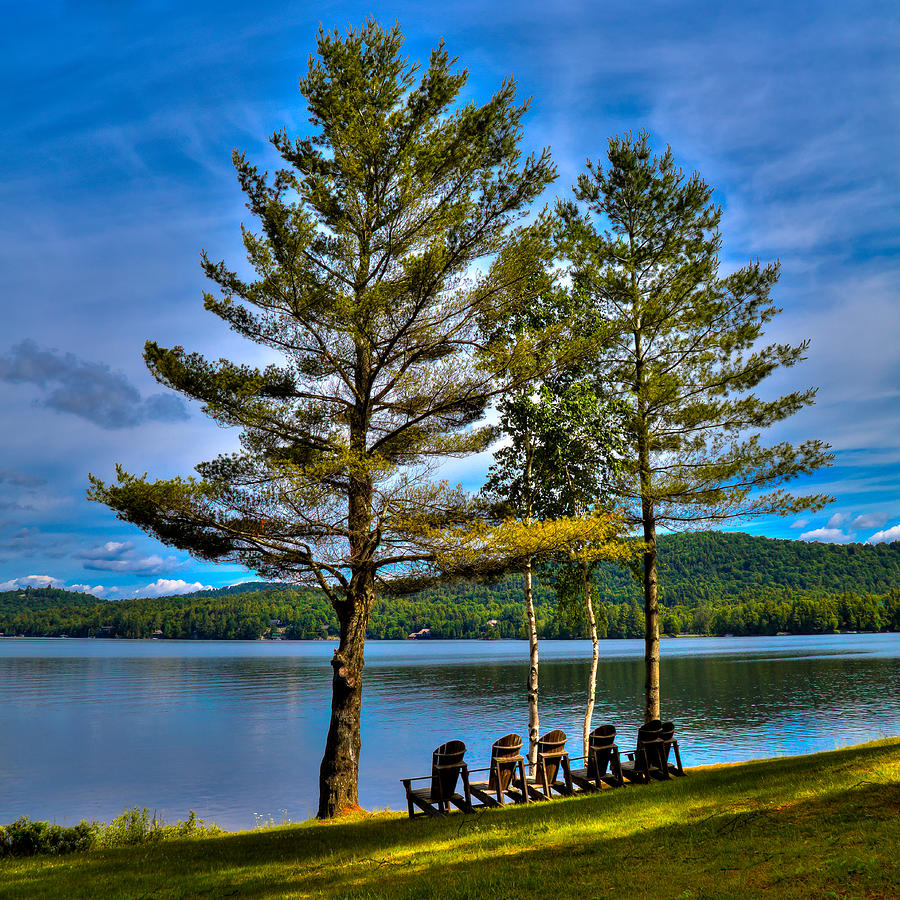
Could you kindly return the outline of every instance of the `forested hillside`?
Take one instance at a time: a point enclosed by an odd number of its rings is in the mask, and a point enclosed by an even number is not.
[[[863,544],[842,545],[755,537],[744,533],[697,532],[659,536],[660,596],[665,604],[693,607],[724,598],[752,598],[762,596],[784,596],[786,591],[803,591],[836,594],[843,592],[884,593],[893,587],[900,587],[900,542],[873,545]],[[614,601],[640,597],[640,591],[628,572],[607,566],[600,576],[604,591]]]
[[[704,532],[660,537],[662,629],[665,633],[734,634],[814,633],[838,630],[900,631],[900,543],[874,545],[837,545],[766,539],[747,535]],[[257,582],[196,594],[162,598],[110,601],[52,588],[0,592],[0,633],[31,636],[56,635],[135,638],[254,639],[262,636],[295,639],[327,638],[336,635],[337,624],[331,607],[319,592],[270,583]],[[514,575],[495,584],[449,583],[408,598],[377,600],[370,619],[369,637],[397,639],[427,628],[432,638],[516,638],[525,636],[521,580]],[[599,614],[599,631],[609,637],[638,637],[643,635],[643,613],[639,605],[639,589],[628,570],[607,567],[597,576],[603,601]],[[545,573],[536,586],[538,630],[543,637],[583,637],[585,624],[575,615],[561,615],[555,605],[551,573]]]

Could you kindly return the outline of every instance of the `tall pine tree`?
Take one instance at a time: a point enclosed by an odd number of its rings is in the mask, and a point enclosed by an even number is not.
[[[696,523],[713,524],[762,515],[781,515],[820,508],[831,499],[823,495],[793,496],[777,486],[829,463],[828,445],[814,439],[796,446],[783,442],[767,447],[760,443],[759,430],[780,422],[814,401],[815,389],[805,389],[764,401],[752,391],[775,370],[799,363],[809,344],[762,344],[764,327],[778,311],[769,296],[779,274],[779,265],[754,263],[723,277],[719,272],[721,209],[711,203],[712,189],[695,173],[687,179],[675,164],[670,149],[660,156],[653,154],[647,133],[609,139],[608,167],[590,163],[575,187],[575,201],[559,204],[565,225],[563,245],[571,263],[572,288],[582,308],[595,312],[599,346],[595,367],[606,388],[625,402],[626,472],[620,495],[644,539],[643,582],[645,613],[645,719],[660,717],[657,527],[680,528]]]
[[[465,497],[430,478],[436,460],[485,449],[490,431],[476,426],[493,393],[503,388],[475,366],[479,320],[492,303],[529,283],[526,262],[518,266],[508,228],[555,176],[548,153],[522,160],[518,146],[526,104],[516,104],[514,83],[509,79],[485,105],[453,106],[468,77],[439,45],[422,74],[401,55],[402,36],[398,26],[385,30],[372,20],[358,30],[319,32],[318,49],[300,83],[315,132],[295,139],[280,131],[270,140],[288,165],[270,178],[235,152],[237,176],[261,231],[243,230],[244,242],[254,281],[204,257],[205,272],[221,290],[205,296],[205,306],[236,332],[279,353],[285,362],[262,370],[147,343],[145,361],[160,382],[202,402],[216,422],[241,429],[242,452],[197,465],[198,478],[149,481],[120,470],[114,485],[93,479],[90,495],[165,542],[206,559],[237,561],[267,577],[314,584],[329,597],[340,623],[340,640],[333,659],[332,713],[320,774],[319,817],[330,817],[357,806],[363,655],[368,616],[377,589],[396,589],[406,573],[435,555],[418,538],[466,517]],[[499,258],[484,276],[473,274],[473,263]]]

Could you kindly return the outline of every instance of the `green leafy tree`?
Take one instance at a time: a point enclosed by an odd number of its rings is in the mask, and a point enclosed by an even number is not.
[[[624,521],[610,512],[610,489],[619,474],[622,445],[618,404],[604,401],[592,379],[576,370],[545,385],[549,408],[541,440],[549,463],[542,468],[542,483],[538,498],[540,511],[546,516],[587,516],[604,519],[622,529]],[[606,616],[593,577],[601,564],[613,561],[624,564],[632,561],[636,545],[623,543],[617,535],[615,540],[599,545],[586,540],[568,548],[551,563],[558,606],[568,609],[569,616],[585,618],[592,647],[583,730],[583,753],[587,754],[596,694],[596,682],[599,659],[599,638],[606,635]]]
[[[696,173],[687,178],[675,165],[670,149],[660,156],[652,153],[647,133],[609,139],[608,167],[590,163],[575,187],[575,200],[559,205],[565,228],[563,245],[570,261],[574,295],[584,307],[595,309],[601,346],[595,365],[608,390],[625,401],[626,473],[620,497],[644,535],[643,584],[645,622],[645,718],[657,718],[660,712],[657,527],[677,528],[698,523],[719,523],[760,515],[780,515],[821,508],[831,498],[821,495],[791,496],[777,485],[829,463],[828,446],[814,439],[797,446],[784,442],[767,447],[760,443],[758,431],[783,420],[814,401],[815,389],[797,391],[767,401],[752,392],[773,371],[799,363],[808,345],[762,344],[764,327],[778,311],[769,295],[778,278],[778,264],[753,263],[726,276],[719,275],[721,209],[711,202],[712,190]]]
[[[612,418],[584,377],[578,377],[578,361],[560,349],[557,358],[563,369],[506,396],[500,403],[500,429],[508,441],[497,451],[484,494],[505,505],[529,532],[534,532],[534,520],[568,522],[574,527],[569,540],[546,553],[524,555],[522,567],[527,630],[530,650],[527,690],[529,714],[529,760],[535,763],[539,730],[539,650],[533,591],[533,568],[535,560],[552,563],[560,599],[570,602],[579,592],[585,604],[593,648],[585,725],[587,734],[593,707],[598,655],[596,622],[590,582],[594,567],[602,560],[623,560],[629,553],[618,537],[624,522],[601,507],[607,475],[614,467],[613,453],[618,441]],[[554,316],[568,320],[565,304],[546,303],[547,292],[531,302],[532,327],[547,327]],[[572,569],[580,575],[579,587],[573,591]]]
[[[317,49],[300,84],[315,132],[306,138],[277,133],[270,140],[287,164],[270,179],[236,151],[234,159],[240,185],[261,231],[242,230],[254,281],[204,257],[204,271],[221,290],[205,295],[205,307],[242,335],[282,355],[285,363],[260,369],[147,343],[145,360],[158,381],[201,401],[217,423],[241,428],[242,451],[197,465],[198,478],[151,481],[120,470],[114,485],[93,478],[90,495],[158,538],[204,559],[236,561],[268,577],[315,584],[327,595],[338,617],[340,640],[334,655],[331,719],[321,768],[318,816],[330,817],[357,806],[364,639],[376,589],[388,592],[410,588],[409,570],[427,562],[434,549],[419,542],[421,530],[464,521],[468,508],[463,494],[431,479],[437,460],[485,449],[491,430],[474,427],[499,385],[476,367],[477,323],[491,303],[528,284],[508,228],[555,176],[548,152],[522,160],[518,147],[526,104],[516,104],[514,82],[508,79],[486,104],[453,106],[468,77],[440,45],[423,71],[403,58],[400,27],[386,30],[370,19],[360,30],[319,32]],[[493,260],[485,275],[472,275],[474,263]]]

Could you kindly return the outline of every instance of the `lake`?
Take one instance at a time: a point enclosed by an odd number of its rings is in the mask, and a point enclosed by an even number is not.
[[[300,821],[316,813],[318,770],[329,717],[332,642],[198,642],[0,638],[0,824],[24,815],[71,825],[82,818],[108,820],[132,806],[146,807],[171,819],[186,817],[189,809],[227,829],[249,828],[266,819]],[[675,721],[685,766],[812,752],[900,734],[900,634],[671,639],[662,641],[662,708],[664,717]],[[487,764],[491,742],[511,730],[526,736],[527,641],[372,642],[366,645],[360,799],[365,808],[406,808],[400,777],[429,773],[433,747],[455,737],[466,741],[470,768]],[[590,642],[546,641],[541,644],[541,731],[561,726],[568,734],[570,753],[579,755]],[[620,749],[633,748],[642,708],[643,665],[641,640],[602,641],[594,724],[616,724]]]

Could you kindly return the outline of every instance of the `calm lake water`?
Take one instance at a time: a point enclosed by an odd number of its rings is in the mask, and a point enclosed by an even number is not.
[[[194,642],[0,638],[0,824],[22,815],[72,824],[82,818],[108,820],[132,805],[151,808],[170,819],[185,817],[190,809],[228,829],[248,828],[265,818],[301,820],[315,814],[318,771],[329,715],[332,642]],[[665,640],[662,645],[663,715],[675,721],[686,766],[831,749],[900,733],[900,634]],[[432,748],[453,737],[465,740],[471,768],[486,764],[492,740],[512,730],[526,736],[527,642],[369,642],[364,685],[361,803],[368,808],[406,808],[400,778],[428,773]],[[581,722],[590,652],[589,642],[546,641],[541,644],[541,731],[560,726],[569,734],[569,751],[580,756]],[[623,749],[633,747],[641,713],[642,641],[602,641],[594,724],[614,723]]]

